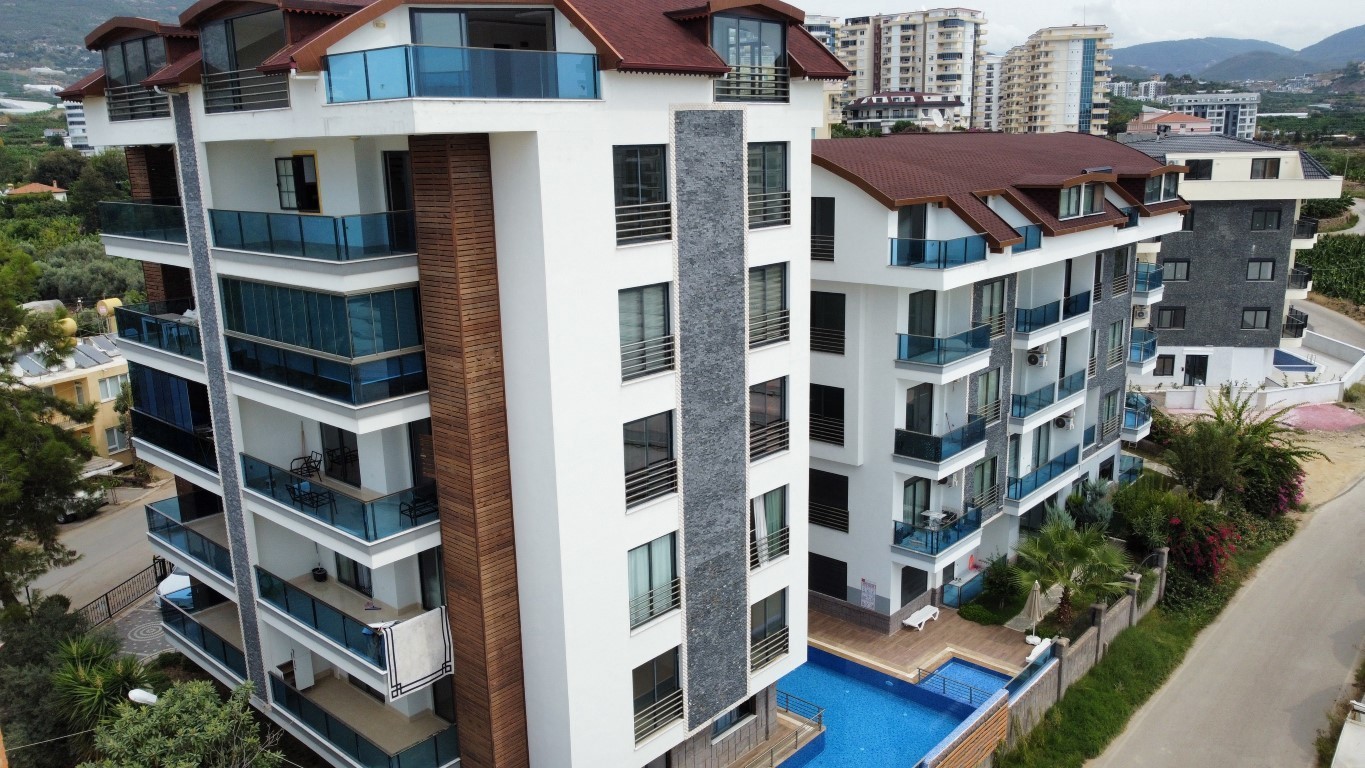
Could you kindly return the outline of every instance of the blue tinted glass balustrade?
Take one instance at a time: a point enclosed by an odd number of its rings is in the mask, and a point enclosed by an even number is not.
[[[321,601],[294,585],[257,566],[256,571],[261,599],[267,602],[378,668],[382,670],[387,668],[383,637],[366,624]]]
[[[424,352],[417,352],[354,364],[276,347],[228,335],[226,343],[231,369],[311,394],[353,405],[359,405],[428,390]]]
[[[1019,253],[1036,249],[1041,246],[1042,232],[1041,226],[1037,225],[1029,225],[1015,229],[1017,233],[1024,238],[1024,242],[1013,246],[1013,253]]]
[[[1119,455],[1119,469],[1118,482],[1122,485],[1130,484],[1140,479],[1144,470],[1144,460],[1139,457],[1124,455]]]
[[[188,299],[115,307],[115,316],[119,337],[196,360],[202,360],[202,344],[196,316],[192,312],[194,303]]]
[[[938,436],[898,429],[895,432],[894,454],[901,456],[931,462],[942,462],[985,440],[985,419],[978,414],[969,414],[967,424],[942,435]]]
[[[1085,389],[1086,379],[1086,374],[1085,370],[1079,370],[1061,380],[1057,384],[1057,399],[1060,401]]]
[[[187,496],[182,512],[182,500],[177,496],[150,504],[145,507],[148,529],[153,536],[215,571],[229,580],[233,579],[231,560],[228,549],[206,537],[185,524],[211,515],[192,516],[193,504]],[[220,509],[215,514],[222,514]]]
[[[1087,446],[1094,445],[1096,438],[1096,425],[1090,425],[1084,429],[1083,445]]]
[[[329,104],[412,98],[511,99],[599,99],[597,55],[565,52],[405,45],[326,56],[327,93]]]
[[[246,666],[243,652],[216,633],[200,624],[193,616],[175,605],[164,597],[160,597],[160,608],[162,623],[190,644],[200,649],[235,673],[239,679],[246,679]]]
[[[136,202],[100,202],[98,206],[101,234],[184,244],[187,240],[182,206],[176,205],[164,205]]]
[[[138,410],[131,410],[131,415],[134,437],[177,455],[215,473],[218,471],[216,450],[208,425],[191,432]]]
[[[435,521],[439,515],[434,483],[426,483],[369,501],[362,501],[332,487],[301,476],[242,453],[243,481],[248,488],[341,531],[369,542],[377,541],[414,527]]]
[[[1025,418],[1040,411],[1056,402],[1056,385],[1053,381],[1030,393],[1024,394],[1012,394],[1011,399],[1011,418]]]
[[[1090,310],[1091,302],[1091,291],[1085,291],[1085,292],[1067,297],[1063,301],[1063,317],[1067,319],[1086,313]]]
[[[1163,283],[1163,266],[1152,263],[1139,262],[1136,267],[1134,290],[1138,292],[1150,292],[1162,287]]]
[[[315,215],[222,210],[209,210],[214,247],[331,261],[344,261],[416,253],[414,212],[401,211],[334,217]]]
[[[288,712],[315,734],[365,768],[438,768],[459,758],[457,728],[452,725],[395,754],[390,754],[364,736],[356,729],[311,700],[273,672],[270,676],[271,698],[274,704]]]
[[[897,546],[919,552],[934,555],[954,545],[973,532],[980,528],[982,520],[981,510],[970,505],[965,512],[946,524],[940,524],[938,528],[928,527],[917,527],[901,521],[893,521],[893,543]]]
[[[1157,351],[1157,335],[1148,329],[1134,328],[1130,340],[1128,362],[1138,364],[1143,363],[1154,358]]]
[[[1062,302],[1058,300],[1041,306],[1029,309],[1016,308],[1016,332],[1027,333],[1042,329],[1059,322]]]
[[[988,325],[981,325],[967,331],[947,337],[924,336],[909,334],[898,334],[898,344],[897,359],[901,361],[942,366],[962,359],[971,355],[990,350],[990,329]]]
[[[1139,393],[1130,392],[1126,395],[1123,428],[1133,430],[1138,429],[1147,424],[1151,421],[1151,403],[1149,398]]]
[[[984,236],[973,235],[960,238],[945,240],[910,239],[894,238],[890,239],[890,265],[894,266],[937,269],[949,268],[986,260],[986,242]]]
[[[1007,477],[1007,498],[1014,500],[1021,500],[1038,489],[1076,465],[1079,460],[1079,447],[1073,447],[1067,451],[1036,470],[1022,477]]]

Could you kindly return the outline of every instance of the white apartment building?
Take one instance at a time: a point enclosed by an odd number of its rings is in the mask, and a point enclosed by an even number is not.
[[[1135,83],[1126,81],[1120,82],[1109,82],[1109,92],[1111,96],[1127,98],[1133,98]]]
[[[1001,102],[1003,96],[1002,85],[1002,55],[988,53],[981,56],[978,72],[972,93],[973,104],[972,113],[972,127],[990,131],[999,130]]]
[[[850,127],[876,130],[888,134],[897,123],[909,122],[924,130],[937,131],[967,128],[967,121],[963,114],[964,102],[956,96],[905,91],[888,91],[855,100],[844,109],[845,121]]]
[[[64,93],[83,102],[93,141],[127,147],[133,202],[103,206],[103,240],[109,253],[143,261],[149,304],[117,310],[119,342],[131,368],[137,455],[177,475],[178,497],[147,506],[152,548],[192,575],[190,594],[162,602],[167,638],[226,684],[254,683],[257,707],[335,766],[724,766],[778,738],[776,681],[806,659],[807,411],[808,368],[809,206],[811,134],[822,125],[824,83],[847,73],[789,6],[765,0],[680,12],[666,0],[567,0],[553,5],[203,0],[169,23],[115,17],[86,38],[106,64]]]
[[[1035,32],[1024,45],[1014,47],[1007,52],[1001,65],[1004,94],[999,126],[1006,132],[1017,133],[1079,132],[1102,136],[1106,134],[1108,117],[1107,86],[1112,35],[1104,25],[1072,25],[1065,27],[1050,27]]]
[[[1176,169],[1106,138],[1068,134],[944,133],[815,142],[813,179],[815,238],[812,249],[810,543],[811,607],[890,634],[904,617],[928,603],[957,605],[979,585],[980,567],[1043,523],[1046,503],[1062,499],[1083,479],[1114,480],[1129,467],[1120,457],[1120,440],[1141,440],[1151,428],[1147,401],[1127,395],[1127,376],[1153,364],[1132,345],[1132,314],[1160,300],[1162,293],[1134,280],[1143,262],[1137,244],[1178,231],[1185,204],[1176,193]],[[1162,194],[1144,203],[1143,190],[1154,183]]]
[[[837,56],[851,74],[844,84],[845,103],[881,90],[881,40],[879,16],[847,17],[838,33]]]
[[[1165,96],[1161,99],[1175,111],[1208,119],[1212,124],[1214,133],[1242,139],[1255,139],[1257,115],[1260,98],[1260,93],[1220,93],[1174,94]]]
[[[1135,98],[1148,101],[1153,101],[1165,96],[1169,84],[1159,77],[1137,83],[1135,92],[1136,94]]]
[[[94,150],[89,143],[85,117],[82,103],[78,101],[65,100],[61,103],[65,113],[67,128],[66,144],[68,148],[79,151],[83,154],[92,154]]]
[[[1342,371],[1328,368],[1330,355],[1302,349],[1310,315],[1296,302],[1306,299],[1312,283],[1311,269],[1295,264],[1296,252],[1311,248],[1317,240],[1317,221],[1300,216],[1302,200],[1340,196],[1342,182],[1308,154],[1291,148],[1211,134],[1125,138],[1129,145],[1168,165],[1184,167],[1179,192],[1191,204],[1181,230],[1142,247],[1151,251],[1161,267],[1151,276],[1165,285],[1162,307],[1142,318],[1156,353],[1154,368],[1134,377],[1134,383],[1150,391],[1228,384],[1277,388],[1286,381],[1327,380]],[[1190,405],[1202,409],[1202,400]]]

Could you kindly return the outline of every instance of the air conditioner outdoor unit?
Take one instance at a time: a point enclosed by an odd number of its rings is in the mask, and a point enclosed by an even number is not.
[[[1074,430],[1075,426],[1075,422],[1074,415],[1068,414],[1054,418],[1053,427],[1060,429]]]
[[[1134,319],[1139,320],[1146,320],[1148,316],[1148,310],[1146,306],[1138,306],[1134,308]]]
[[[939,480],[938,484],[947,486],[948,487],[957,487],[957,475],[955,473]]]
[[[1027,364],[1031,366],[1045,366],[1047,363],[1047,355],[1041,351],[1031,350],[1027,354]]]

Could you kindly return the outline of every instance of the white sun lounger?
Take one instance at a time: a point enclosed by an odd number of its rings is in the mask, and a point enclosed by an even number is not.
[[[939,609],[931,605],[919,609],[903,620],[904,627],[913,627],[922,632],[928,620],[937,620],[939,616]]]

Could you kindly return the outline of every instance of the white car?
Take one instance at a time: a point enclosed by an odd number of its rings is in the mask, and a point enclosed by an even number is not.
[[[176,565],[170,574],[158,584],[157,591],[159,596],[182,608],[192,609],[194,605],[191,589],[191,581],[189,576]]]

